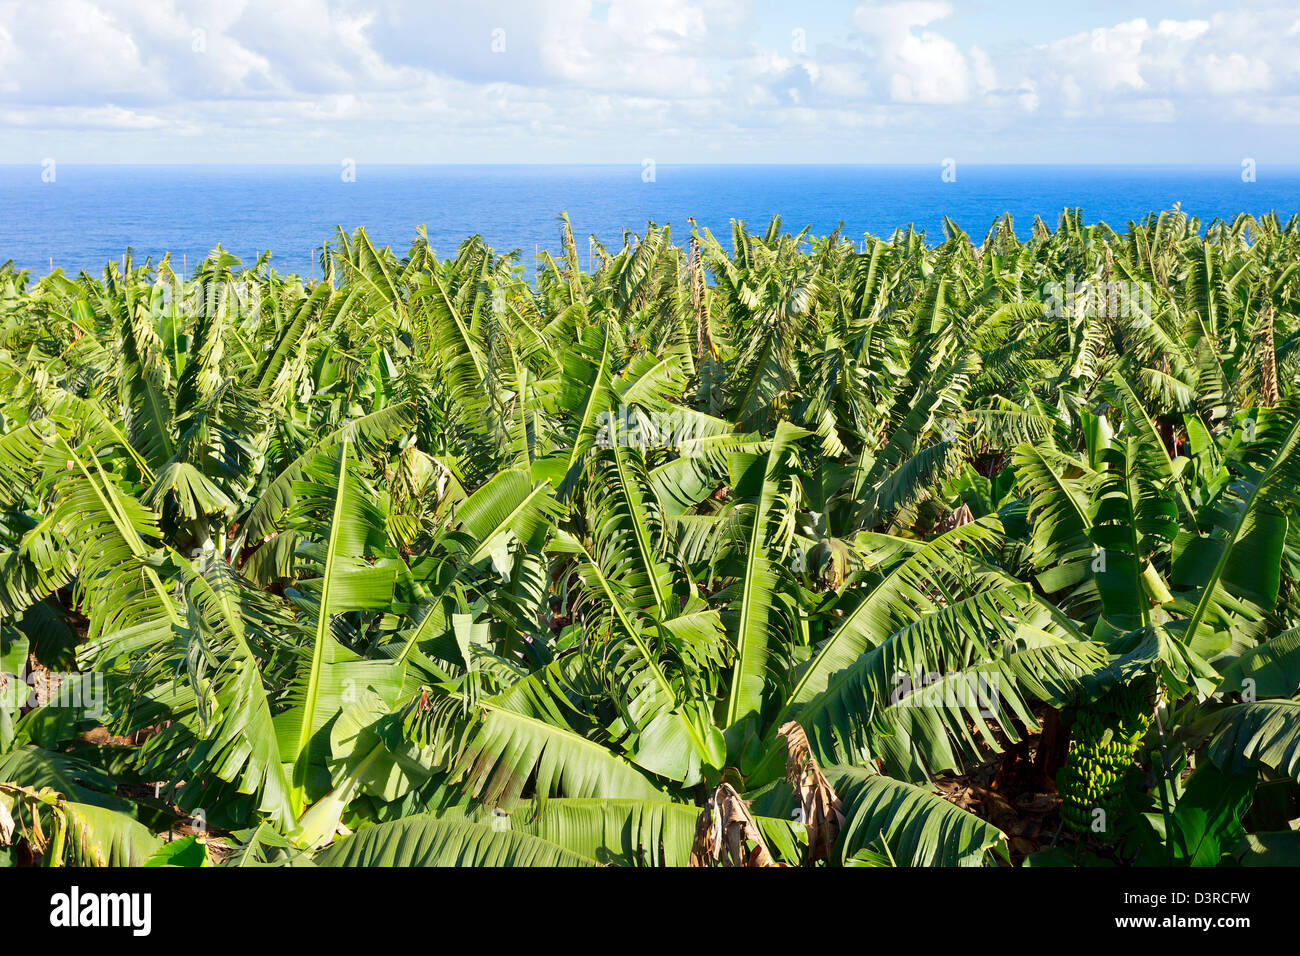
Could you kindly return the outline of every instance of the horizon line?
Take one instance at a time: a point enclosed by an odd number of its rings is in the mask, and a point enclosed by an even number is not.
[[[39,167],[52,160],[61,166],[106,167],[224,167],[228,168],[305,167],[335,168],[345,162],[361,165],[393,167],[474,168],[551,168],[555,167],[624,168],[640,168],[643,162],[432,162],[360,160],[350,157],[340,161],[265,162],[186,161],[182,162],[89,161],[61,160],[54,158],[23,162],[0,162],[0,168]],[[1172,168],[1219,167],[1240,168],[1243,161],[1155,162],[989,162],[962,161],[958,159],[954,163],[960,167],[987,167],[1126,168]],[[714,167],[885,168],[924,168],[944,165],[950,158],[935,161],[918,162],[853,162],[831,163],[753,162],[655,162],[655,167]],[[1300,162],[1276,162],[1254,160],[1256,165],[1277,168],[1300,168]]]

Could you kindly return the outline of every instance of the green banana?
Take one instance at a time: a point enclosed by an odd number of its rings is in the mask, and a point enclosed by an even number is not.
[[[1118,806],[1124,778],[1129,767],[1134,765],[1138,749],[1151,723],[1154,689],[1147,681],[1125,685],[1117,685],[1075,716],[1071,744],[1065,765],[1057,773],[1056,782],[1062,799],[1061,818],[1066,826],[1078,833],[1091,832],[1094,818],[1093,811],[1100,808],[1106,811],[1107,826],[1102,835],[1111,832],[1109,824]]]

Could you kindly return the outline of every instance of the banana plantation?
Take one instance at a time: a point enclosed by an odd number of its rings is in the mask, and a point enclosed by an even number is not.
[[[421,231],[404,253],[341,230],[322,252],[316,279],[278,273],[269,254],[247,265],[219,247],[193,269],[125,256],[97,276],[0,272],[0,862],[15,866],[1233,866],[1300,862],[1300,217],[1202,222],[1176,209],[1115,229],[1068,210],[1055,225],[998,220],[981,239],[948,222],[941,237],[906,230],[862,240],[733,225],[730,236],[653,224],[581,257],[567,216],[556,222],[561,252],[527,264],[472,237],[443,259]]]

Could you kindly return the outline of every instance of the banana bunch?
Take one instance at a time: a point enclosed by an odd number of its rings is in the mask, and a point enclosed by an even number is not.
[[[1100,808],[1106,811],[1107,829],[1116,809],[1124,777],[1151,722],[1153,688],[1144,684],[1118,685],[1096,702],[1076,714],[1069,754],[1056,779],[1062,802],[1060,811],[1063,822],[1077,833],[1090,832],[1094,821],[1093,810]]]

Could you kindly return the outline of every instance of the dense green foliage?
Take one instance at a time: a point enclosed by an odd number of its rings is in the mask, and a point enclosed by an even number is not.
[[[860,242],[734,228],[730,253],[705,230],[682,246],[653,224],[582,269],[566,218],[561,260],[542,254],[533,277],[474,237],[441,262],[421,235],[404,257],[340,232],[314,284],[216,251],[189,276],[127,258],[94,277],[0,272],[0,669],[12,675],[0,695],[0,855],[59,863],[202,862],[202,839],[164,845],[156,834],[192,817],[233,849],[225,863],[583,865],[687,864],[701,806],[735,788],[773,859],[798,864],[814,856],[786,770],[786,724],[797,722],[843,809],[829,864],[964,865],[1022,860],[1004,831],[935,792],[935,777],[970,772],[1042,733],[1035,766],[1049,782],[1060,766],[1070,823],[1029,862],[1210,863],[1297,860],[1300,700],[1297,480],[1300,475],[1300,226],[1271,217],[1202,224],[1175,210],[1116,231],[1071,213],[1020,240],[1004,219],[978,245],[950,223],[937,246],[911,230]]]

